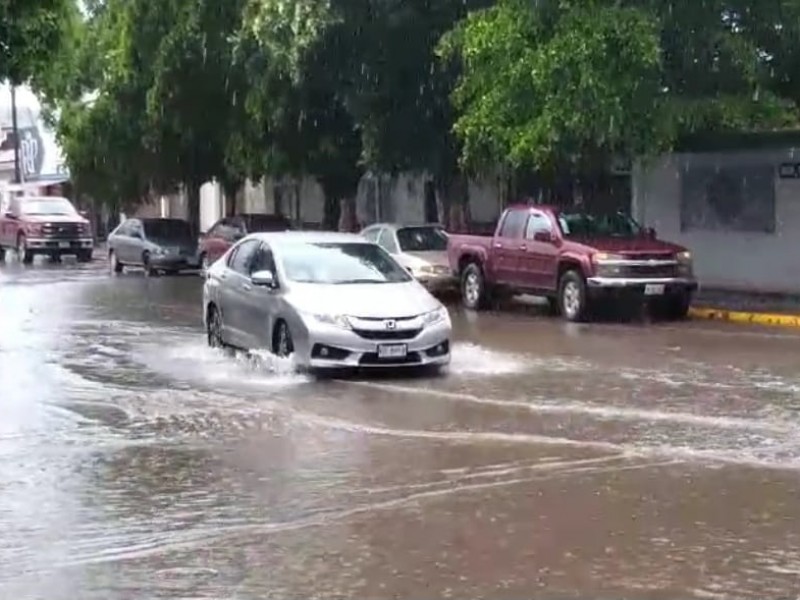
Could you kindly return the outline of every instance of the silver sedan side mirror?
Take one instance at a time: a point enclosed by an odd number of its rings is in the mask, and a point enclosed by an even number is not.
[[[254,285],[262,287],[269,287],[271,288],[275,286],[275,277],[272,271],[266,270],[261,270],[263,271],[258,271],[251,274],[251,281]]]

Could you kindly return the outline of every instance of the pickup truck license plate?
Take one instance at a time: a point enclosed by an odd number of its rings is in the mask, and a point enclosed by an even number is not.
[[[393,358],[405,358],[407,355],[407,344],[382,344],[378,346],[378,358],[384,359]]]
[[[70,248],[70,243],[68,242],[59,242],[59,248],[66,249]]]
[[[644,294],[648,296],[663,295],[665,290],[664,284],[645,284]]]

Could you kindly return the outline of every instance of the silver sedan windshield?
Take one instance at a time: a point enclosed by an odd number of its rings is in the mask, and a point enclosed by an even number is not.
[[[381,283],[398,283],[410,281],[412,277],[383,250],[375,244],[355,242],[320,242],[318,243],[300,243],[286,244],[281,250],[279,259],[283,268],[284,276],[290,281],[301,283],[336,284]]]

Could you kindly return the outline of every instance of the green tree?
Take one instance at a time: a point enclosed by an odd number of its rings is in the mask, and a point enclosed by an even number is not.
[[[188,193],[189,220],[196,229],[199,224],[199,188],[205,182],[216,177],[233,197],[243,177],[225,157],[233,127],[245,125],[237,114],[244,109],[245,81],[234,58],[233,35],[240,30],[243,2],[236,0],[209,2],[202,0],[166,0],[160,3],[141,0],[146,18],[136,23],[138,34],[148,40],[152,35],[148,23],[155,22],[156,31],[163,27],[163,34],[155,44],[151,62],[146,67],[152,70],[152,81],[147,93],[148,144],[154,153],[161,157],[165,180],[184,185]]]
[[[63,48],[71,28],[80,17],[74,0],[0,0],[0,80],[9,80],[15,84],[25,83],[48,69],[50,63]]]
[[[500,164],[507,171],[534,168],[544,172],[567,172],[578,176],[605,172],[612,155],[632,158],[667,150],[678,137],[692,133],[733,129],[771,129],[796,122],[796,106],[781,88],[798,84],[789,72],[796,58],[787,61],[787,51],[797,31],[797,1],[740,2],[676,0],[669,2],[646,0],[628,2],[547,0],[535,3],[519,0],[500,0],[494,7],[473,13],[443,38],[440,49],[443,58],[458,61],[464,69],[452,99],[458,112],[454,127],[463,144],[462,163],[481,170]]]
[[[72,43],[52,61],[39,79],[39,89],[56,127],[56,132],[77,191],[86,194],[115,209],[131,207],[147,200],[155,190],[164,189],[164,181],[159,179],[161,162],[143,143],[148,130],[145,109],[149,78],[131,68],[126,51],[131,45],[130,31],[133,20],[129,4],[121,0],[86,2],[87,17],[75,23]]]
[[[353,55],[347,39],[347,23],[336,17],[322,4],[305,0],[254,0],[248,5],[239,41],[239,60],[245,67],[250,85],[245,100],[251,130],[238,133],[236,146],[246,172],[254,178],[266,174],[279,178],[298,178],[308,174],[318,181],[325,194],[325,226],[332,228],[338,224],[342,205],[346,206],[349,219],[354,217],[353,201],[363,169],[360,163],[361,141],[358,128],[346,106],[346,99],[342,92],[346,78],[343,66]]]
[[[441,52],[445,58],[457,57],[463,65],[463,72],[452,98],[459,113],[453,128],[464,143],[462,157],[465,165],[481,171],[497,165],[511,169],[529,165],[544,170],[566,164],[583,171],[596,161],[606,161],[612,154],[635,155],[653,153],[669,145],[671,131],[663,125],[664,108],[660,92],[661,59],[656,20],[640,9],[592,4],[584,6],[532,4],[523,0],[501,0],[496,6],[473,14],[442,40]]]

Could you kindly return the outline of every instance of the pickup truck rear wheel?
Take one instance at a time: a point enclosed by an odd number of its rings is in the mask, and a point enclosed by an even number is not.
[[[559,282],[559,291],[558,302],[561,314],[568,320],[574,322],[579,322],[585,320],[588,312],[586,286],[585,281],[581,274],[574,270],[569,270],[564,273]]]
[[[465,307],[474,310],[478,310],[486,307],[488,303],[488,295],[484,275],[479,265],[475,263],[469,263],[463,271],[461,281],[462,300]]]

